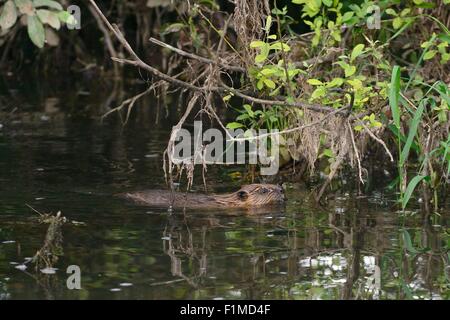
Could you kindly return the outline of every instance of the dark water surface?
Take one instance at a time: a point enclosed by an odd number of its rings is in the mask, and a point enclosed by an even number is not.
[[[121,97],[108,97],[110,90],[103,90],[101,95],[88,94],[81,87],[73,97],[43,90],[38,97],[21,88],[9,88],[1,92],[0,109],[0,299],[349,299],[448,299],[450,295],[449,278],[448,210],[441,212],[441,216],[426,217],[418,208],[403,214],[392,209],[396,195],[378,188],[361,197],[346,191],[338,192],[326,207],[317,207],[308,197],[310,190],[302,183],[287,183],[287,208],[251,216],[238,212],[170,212],[166,210],[138,207],[110,196],[121,191],[164,187],[162,156],[172,126],[178,117],[164,107],[158,106],[155,98],[148,98],[136,106],[137,119],[133,117],[124,130],[117,118],[100,123],[97,117],[110,107],[106,101],[115,101]],[[24,271],[21,265],[42,247],[49,224],[39,223],[38,216],[26,204],[41,212],[54,213],[59,211],[70,221],[62,226],[63,254],[54,266],[56,274],[45,274],[29,263]],[[211,168],[207,173],[209,188],[215,191],[230,191],[239,186],[242,173],[234,168]],[[75,264],[81,268],[81,290],[68,290],[66,268]],[[201,191],[201,179],[196,179],[196,188]],[[370,283],[379,284],[381,291],[375,290]]]

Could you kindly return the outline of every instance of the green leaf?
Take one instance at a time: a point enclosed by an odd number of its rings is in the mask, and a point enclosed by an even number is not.
[[[261,74],[265,76],[269,76],[274,74],[278,72],[276,69],[272,68],[269,68],[267,67],[263,69],[260,72]]]
[[[357,79],[353,79],[351,80],[347,80],[347,83],[351,85],[355,91],[361,89],[363,86],[363,84],[361,80]]]
[[[14,0],[16,5],[19,10],[20,13],[25,14],[29,16],[34,15],[34,10],[33,3],[30,1],[32,0]]]
[[[394,29],[398,29],[402,26],[403,22],[403,19],[400,17],[396,17],[395,19],[394,17],[393,24]]]
[[[50,25],[53,29],[59,30],[61,26],[61,23],[56,13],[48,10],[43,9],[39,9],[35,12],[37,12],[37,16],[38,16],[42,23]]]
[[[397,16],[397,14],[394,9],[390,8],[389,8],[384,11],[388,14],[393,16]]]
[[[344,79],[338,77],[331,80],[331,81],[326,84],[327,89],[328,88],[335,87],[339,87],[344,83]]]
[[[255,56],[255,63],[261,63],[265,61],[268,55],[261,54],[257,54],[259,55]]]
[[[412,241],[409,233],[406,229],[402,229],[402,233],[403,241],[407,250],[411,253],[416,254],[420,253],[419,252],[419,251],[415,249],[412,243]]]
[[[441,41],[444,41],[450,44],[450,35],[444,34],[439,34],[438,37]]]
[[[226,102],[227,102],[231,99],[232,95],[230,94],[231,95],[227,95],[222,98],[223,101]]]
[[[278,41],[273,43],[269,46],[270,50],[284,50],[286,52],[290,51],[290,47],[286,44]]]
[[[322,86],[314,90],[311,96],[311,97],[313,100],[323,96],[326,94],[326,88]]]
[[[245,120],[250,118],[249,114],[245,113],[240,115],[235,119],[239,121]]]
[[[163,27],[162,30],[162,35],[164,35],[175,32],[178,32],[186,26],[184,23],[174,23]],[[61,19],[64,22],[68,21],[67,20],[67,18],[65,21]],[[68,15],[70,14],[68,13],[67,13]]]
[[[399,130],[400,126],[400,109],[399,105],[400,87],[400,67],[398,66],[394,66],[392,73],[391,80],[389,88],[389,102],[394,122],[395,125]]]
[[[240,123],[236,122],[231,122],[227,124],[226,127],[226,128],[231,129],[235,129],[239,128],[244,127],[244,125]]]
[[[357,44],[352,51],[350,61],[353,62],[357,57],[361,55],[365,47],[365,45],[363,44]]]
[[[252,109],[251,105],[247,104],[244,104],[243,107],[247,113],[250,117],[254,117],[254,111]]]
[[[438,50],[431,50],[427,52],[424,55],[423,59],[425,60],[429,60],[431,59],[436,55],[437,51]]]
[[[320,80],[316,79],[308,79],[307,82],[308,83],[314,86],[320,85],[324,85],[323,84]]]
[[[408,15],[411,11],[411,10],[410,8],[406,8],[402,10],[400,14],[401,17],[404,17]]]
[[[263,80],[265,85],[269,88],[271,89],[275,89],[276,85],[274,81],[271,80],[266,78],[266,79]]]
[[[356,67],[354,66],[347,65],[344,70],[345,76],[345,77],[349,77],[356,73]]]
[[[324,156],[328,157],[329,158],[334,158],[335,156],[332,150],[330,149],[324,149],[323,153],[322,151],[321,157]]]
[[[344,15],[342,17],[342,22],[344,23],[348,21],[354,16],[354,12],[352,11],[351,11],[344,13]]]
[[[78,24],[77,23],[77,21],[75,17],[67,12],[68,11],[62,11],[58,13],[58,18],[63,22],[70,26]]]
[[[264,86],[264,83],[262,79],[261,79],[257,82],[257,86],[256,84],[258,90],[262,90]]]
[[[35,45],[40,48],[44,48],[45,38],[45,33],[43,25],[37,16],[28,16],[27,19],[27,24],[28,34],[30,38]]]
[[[265,45],[266,45],[266,43],[262,41],[258,40],[254,41],[253,40],[250,44],[250,48],[260,48]]]
[[[421,175],[417,175],[410,181],[406,189],[404,196],[402,200],[402,208],[405,209],[415,189],[419,182],[423,180],[426,176]]]
[[[265,30],[266,34],[269,34],[272,23],[272,18],[269,14],[269,17],[268,15],[266,21]]]
[[[268,44],[263,42],[262,46],[260,47],[261,51],[256,57],[255,55],[255,61],[256,63],[260,63],[264,62],[267,58],[269,53],[269,46]]]
[[[17,19],[17,12],[16,7],[13,1],[9,0],[10,1],[7,1],[3,7],[0,17],[0,25],[1,29],[6,30],[12,27],[15,23]]]
[[[387,127],[391,130],[394,135],[399,138],[401,142],[406,143],[407,138],[404,136],[394,124],[389,124]],[[412,149],[417,152],[420,152],[420,150],[418,146],[414,141],[411,146],[411,150]]]
[[[55,1],[51,0],[34,0],[33,3],[35,8],[44,7],[44,6],[50,8],[55,9],[59,11],[63,11],[63,8],[61,4]]]

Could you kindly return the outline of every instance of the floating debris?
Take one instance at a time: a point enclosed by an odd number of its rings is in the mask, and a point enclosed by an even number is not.
[[[84,222],[77,221],[73,220],[70,220],[70,223],[76,226],[83,226],[88,225]]]
[[[120,283],[119,286],[124,287],[129,287],[133,286],[133,284],[131,283],[124,282],[126,283]]]
[[[36,253],[31,260],[35,265],[36,269],[43,268],[39,271],[46,274],[55,274],[57,269],[52,267],[58,262],[59,256],[63,255],[62,241],[63,241],[61,228],[63,224],[67,222],[66,218],[62,216],[60,210],[56,215],[48,214],[43,214],[36,210],[30,206],[27,206],[39,214],[39,222],[49,224],[43,245]]]
[[[123,290],[120,288],[113,288],[109,290],[112,292],[119,292]]]
[[[59,269],[55,268],[48,267],[48,268],[41,269],[40,271],[45,274],[56,274],[56,271]]]
[[[3,241],[2,244],[8,244],[15,243],[15,241],[13,240],[5,240],[7,241]]]
[[[27,266],[24,264],[19,265],[15,266],[16,269],[23,271],[27,269]]]

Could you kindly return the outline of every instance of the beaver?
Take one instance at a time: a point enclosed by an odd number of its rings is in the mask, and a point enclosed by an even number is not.
[[[244,185],[236,192],[225,194],[200,194],[173,192],[166,190],[149,190],[119,194],[119,196],[130,200],[138,204],[154,207],[169,207],[172,201],[172,208],[183,208],[199,209],[230,208],[252,208],[270,205],[281,205],[286,199],[283,188],[279,185],[267,184],[251,184]]]

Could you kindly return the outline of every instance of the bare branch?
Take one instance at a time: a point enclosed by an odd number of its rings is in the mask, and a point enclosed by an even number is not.
[[[191,53],[185,51],[178,48],[176,48],[166,43],[152,37],[152,38],[149,39],[151,42],[175,52],[180,55],[183,56],[187,57],[191,59],[197,60],[204,63],[209,64],[215,65],[231,71],[242,72],[246,72],[246,69],[238,66],[234,66],[226,64],[216,61]]]
[[[116,57],[112,57],[113,61],[138,67],[151,73],[155,76],[163,80],[187,89],[204,93],[208,91],[219,93],[231,92],[237,96],[249,101],[262,104],[271,105],[298,107],[304,108],[319,112],[334,112],[335,109],[319,105],[315,105],[302,102],[295,102],[291,103],[286,101],[278,100],[271,100],[258,98],[247,95],[234,88],[229,87],[223,84],[221,87],[214,86],[200,87],[170,76],[147,64],[141,60],[131,47],[117,26],[110,23],[98,7],[94,0],[89,0],[93,7],[106,25],[113,33],[121,44],[131,56],[133,59],[124,59]]]

